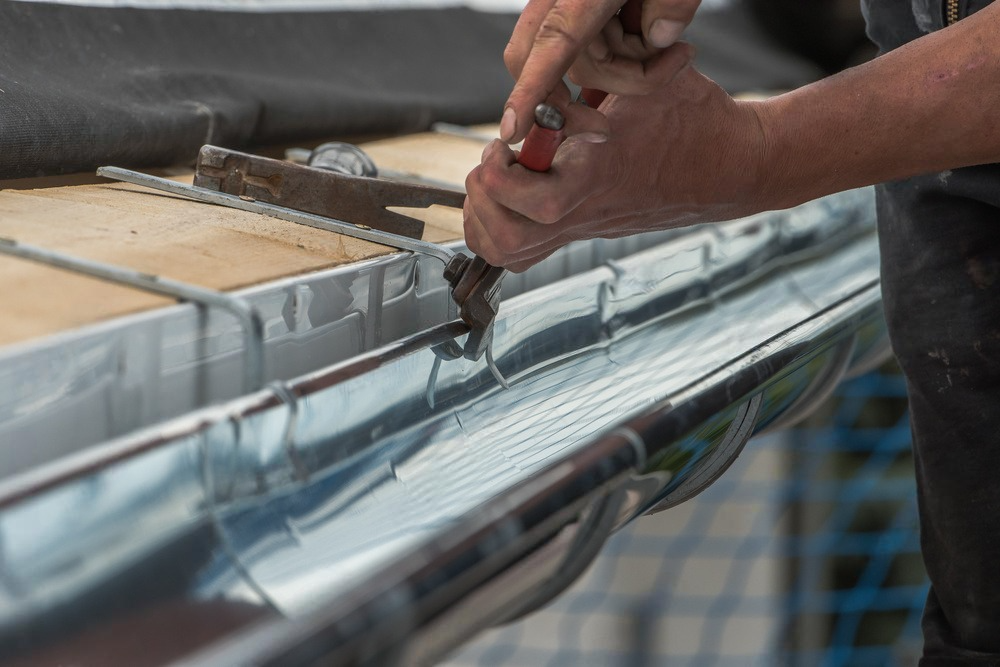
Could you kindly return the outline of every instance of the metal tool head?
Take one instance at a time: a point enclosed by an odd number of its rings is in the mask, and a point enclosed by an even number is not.
[[[356,145],[343,142],[328,142],[314,148],[309,155],[307,163],[308,166],[349,175],[369,177],[379,177],[378,169],[371,157],[362,149]]]
[[[494,324],[499,308],[501,282],[506,273],[505,269],[488,264],[483,258],[476,256],[471,259],[459,252],[446,267],[444,275],[452,287],[452,295],[459,308],[460,317],[471,327],[463,353],[464,357],[471,360],[479,360],[492,344]]]
[[[420,238],[425,223],[407,215],[387,210],[387,207],[422,208],[437,205],[462,208],[465,197],[462,193],[444,189],[367,177],[342,174],[331,171],[207,145],[200,150],[194,182],[196,186],[256,200],[361,225],[411,238]]]

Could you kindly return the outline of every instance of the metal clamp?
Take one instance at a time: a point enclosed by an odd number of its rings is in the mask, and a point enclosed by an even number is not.
[[[287,384],[277,380],[267,385],[273,393],[288,409],[289,413],[282,439],[284,451],[292,467],[296,481],[308,482],[310,477],[309,469],[304,462],[295,447],[295,437],[299,419],[299,402]]]
[[[206,307],[213,307],[228,311],[238,319],[243,329],[246,343],[246,363],[244,373],[244,391],[249,392],[259,390],[263,383],[263,322],[259,312],[244,299],[220,292],[117,266],[77,257],[39,247],[21,243],[13,239],[0,237],[0,253],[62,269],[183,301],[187,301]]]

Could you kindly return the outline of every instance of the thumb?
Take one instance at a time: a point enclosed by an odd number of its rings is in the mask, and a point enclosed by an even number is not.
[[[678,41],[687,26],[692,20],[702,0],[644,0],[642,14],[642,22],[643,34],[650,45],[656,48],[665,48]]]

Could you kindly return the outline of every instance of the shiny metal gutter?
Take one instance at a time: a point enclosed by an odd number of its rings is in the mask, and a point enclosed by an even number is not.
[[[181,636],[149,661],[186,660],[193,664],[342,664],[434,661],[478,629],[525,612],[556,594],[584,567],[612,530],[644,511],[669,506],[696,493],[722,473],[750,435],[802,411],[853,367],[867,364],[884,352],[871,191],[834,196],[793,210],[684,233],[648,250],[621,257],[505,301],[496,325],[494,357],[513,387],[503,391],[482,363],[442,360],[434,348],[462,329],[445,317],[423,331],[257,392],[77,453],[0,483],[0,657],[35,657],[80,643],[107,627],[132,632],[168,607],[194,619],[209,609],[214,622],[195,639]]]
[[[223,311],[184,304],[129,316],[24,343],[0,348],[0,388],[0,416],[0,480],[88,447],[244,394],[247,349],[239,322]],[[447,320],[453,306],[437,259],[396,252],[385,257],[282,280],[233,293],[262,318],[265,335],[262,365],[265,381],[285,380],[353,357]],[[596,266],[607,260],[628,255],[679,233],[668,232],[636,238],[594,242],[570,247],[526,274],[509,276],[502,289],[505,299]]]

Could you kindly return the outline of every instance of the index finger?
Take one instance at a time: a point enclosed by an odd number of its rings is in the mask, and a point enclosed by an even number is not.
[[[534,107],[549,96],[576,59],[623,3],[623,0],[555,0],[537,27],[513,90],[507,101],[501,126],[501,138],[509,143],[522,139],[531,127]],[[523,49],[523,42],[535,25],[527,20],[521,32],[512,38],[511,50]],[[507,64],[513,73],[517,65]],[[537,20],[533,13],[529,18],[533,21]],[[514,38],[519,40],[517,44],[513,43]]]
[[[556,0],[530,0],[526,5],[519,16],[509,41],[504,52],[504,62],[509,72],[516,81],[520,76],[526,59],[531,50],[536,34],[542,22]]]

